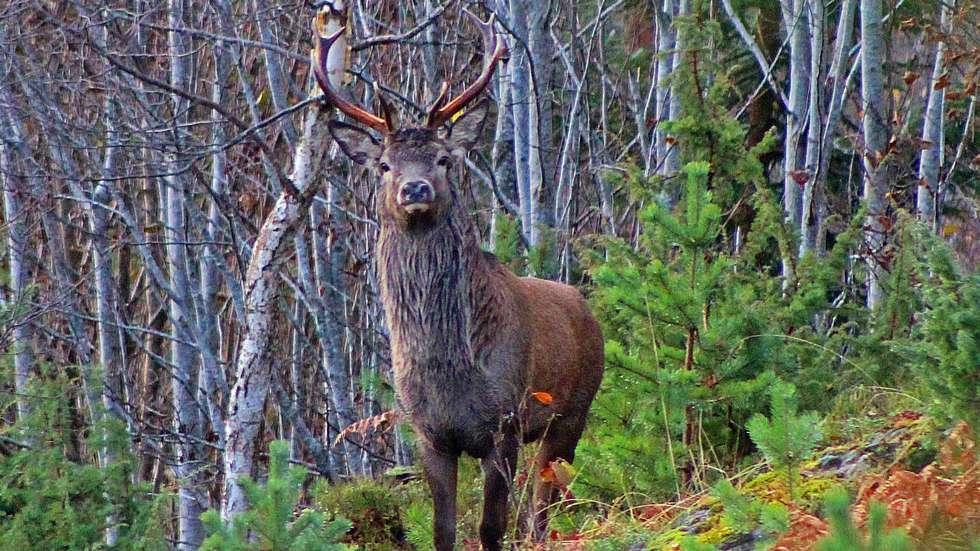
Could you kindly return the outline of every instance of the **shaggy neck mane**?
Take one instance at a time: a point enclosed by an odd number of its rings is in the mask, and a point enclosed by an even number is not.
[[[474,306],[482,311],[488,307],[492,293],[486,292],[486,260],[477,240],[475,228],[456,200],[444,219],[422,229],[403,228],[391,221],[383,221],[378,248],[378,267],[383,301],[390,326],[394,360],[398,369],[460,375],[473,372],[475,359],[474,332],[483,325],[473,320]]]

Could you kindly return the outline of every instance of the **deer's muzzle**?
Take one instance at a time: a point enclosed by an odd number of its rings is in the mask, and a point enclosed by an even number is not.
[[[407,182],[401,186],[398,196],[398,202],[406,211],[410,213],[426,211],[435,200],[435,194],[433,186],[429,182],[420,180]]]

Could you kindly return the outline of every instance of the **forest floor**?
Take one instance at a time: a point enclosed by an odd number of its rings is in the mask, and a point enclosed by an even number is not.
[[[538,549],[620,549],[749,551],[760,548],[782,551],[814,550],[816,543],[831,532],[833,522],[827,518],[824,496],[834,487],[844,487],[855,497],[849,513],[861,537],[865,539],[871,504],[880,501],[887,510],[886,528],[903,528],[911,539],[913,550],[976,550],[980,544],[980,472],[974,440],[966,424],[960,424],[944,433],[942,442],[936,439],[936,430],[927,417],[916,411],[904,411],[866,424],[866,429],[848,439],[839,438],[801,465],[795,489],[788,486],[787,477],[762,463],[746,470],[732,482],[748,503],[781,504],[790,512],[789,530],[766,539],[767,533],[762,525],[753,530],[734,528],[719,498],[708,492],[677,502],[643,504],[610,514],[607,521],[589,529],[565,534],[552,530],[549,543]]]
[[[576,481],[568,478],[564,501],[557,506],[546,543],[515,545],[519,549],[580,551],[750,551],[758,549],[801,551],[817,549],[817,542],[834,532],[848,531],[829,517],[827,494],[841,487],[852,497],[839,516],[850,518],[855,540],[867,540],[875,501],[884,505],[887,515],[880,533],[897,527],[904,530],[913,551],[975,551],[980,549],[980,469],[974,437],[965,423],[943,430],[923,413],[908,410],[893,414],[874,413],[845,421],[808,460],[799,464],[796,473],[788,475],[762,462],[746,467],[730,481],[737,490],[742,511],[726,511],[716,492],[708,491],[671,502],[606,505],[575,497]],[[430,545],[428,497],[421,479],[401,472],[401,483],[353,485],[345,492],[321,495],[320,507],[344,512],[355,524],[346,541],[362,549],[422,549]],[[464,466],[461,475],[459,540],[464,550],[479,550],[475,527],[478,523],[480,490],[478,469]],[[774,507],[784,512],[784,524],[778,529],[767,528],[763,510]],[[827,549],[897,551],[889,547],[859,546],[826,547]],[[551,475],[563,480],[565,472]]]

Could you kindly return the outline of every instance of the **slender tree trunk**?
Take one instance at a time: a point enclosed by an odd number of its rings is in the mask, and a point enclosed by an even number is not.
[[[265,48],[261,50],[264,56],[267,82],[273,106],[278,113],[288,107],[288,86],[284,78],[279,54],[270,49]],[[273,18],[276,14],[268,10],[266,2],[259,0],[254,0],[253,5],[256,16],[256,24],[259,31],[259,35],[264,43],[271,44],[277,44],[276,38],[272,30]],[[291,145],[296,141],[296,131],[290,119],[283,119],[283,127],[285,135]]]
[[[535,197],[531,188],[532,175],[531,170],[529,124],[530,116],[530,102],[534,99],[529,96],[531,81],[528,70],[529,61],[526,48],[528,36],[526,0],[510,0],[510,24],[515,36],[508,35],[511,58],[507,65],[509,73],[514,144],[515,177],[520,210],[521,226],[530,246],[537,246],[537,233],[534,227]]]
[[[0,125],[3,131],[0,153],[0,174],[3,178],[4,221],[6,226],[10,295],[7,302],[20,306],[26,306],[29,302],[29,284],[30,280],[28,242],[28,217],[31,209],[26,203],[29,196],[23,176],[26,170],[24,160],[20,159],[19,150],[24,137],[18,130],[18,126],[7,106],[11,106],[6,90],[2,88],[3,101],[0,107]],[[17,420],[25,421],[31,411],[28,388],[30,374],[35,361],[34,357],[31,324],[23,320],[18,320],[13,329],[12,350],[14,365],[14,384],[16,395]]]
[[[177,339],[170,344],[170,359],[173,371],[171,379],[174,430],[180,437],[176,445],[177,453],[175,472],[178,482],[178,549],[196,550],[205,538],[200,516],[208,507],[208,498],[204,488],[203,469],[203,423],[196,398],[199,370],[193,335],[187,328],[196,324],[190,305],[187,250],[186,197],[185,177],[181,174],[180,154],[182,126],[187,120],[188,101],[174,94],[172,101],[174,121],[173,138],[176,151],[165,154],[169,175],[164,178],[165,188],[161,206],[166,224],[165,234],[167,243],[165,247],[171,291],[168,306],[170,320]],[[172,30],[168,32],[170,53],[170,82],[175,87],[185,89],[188,82],[188,54],[190,50],[183,32]],[[172,29],[184,28],[184,0],[169,0],[169,24]]]
[[[112,271],[113,258],[108,240],[109,222],[109,213],[105,207],[110,200],[106,181],[102,180],[97,185],[87,208],[93,258],[96,292],[97,328],[99,347],[99,362],[102,368],[103,404],[107,411],[119,418],[124,418],[122,402],[127,400],[127,396],[123,395],[122,373],[126,370],[122,350],[123,336],[120,330],[118,311],[117,288]],[[118,156],[118,137],[115,126],[116,106],[111,99],[106,99],[106,147],[102,168],[103,178],[109,178],[115,173]],[[119,538],[115,515],[110,513],[107,523],[105,541],[108,546],[114,546]],[[105,453],[102,461],[103,467],[107,467],[114,459],[111,454]]]
[[[941,86],[937,88],[937,84],[944,72],[944,58],[946,47],[944,39],[940,38],[936,45],[936,50],[932,76],[928,84],[927,103],[922,135],[923,147],[920,156],[916,205],[918,218],[928,225],[935,232],[937,228],[937,210],[936,197],[939,181],[939,174],[942,163],[942,141],[944,121],[943,115],[944,107],[945,91]],[[947,32],[950,7],[945,1],[940,4],[940,22],[941,32]]]
[[[217,309],[218,291],[225,277],[221,273],[222,253],[218,244],[224,234],[220,202],[226,197],[227,179],[227,159],[224,151],[219,149],[211,156],[211,179],[206,224],[204,231],[205,242],[200,257],[200,285],[196,307],[199,334],[204,339],[199,345],[203,351],[200,381],[202,401],[206,404],[212,431],[217,437],[219,446],[224,448],[224,415],[222,397],[228,395],[229,390],[223,366],[218,360],[220,348],[218,326],[220,322]],[[226,97],[224,91],[232,71],[232,60],[228,50],[220,44],[214,51],[214,80],[211,90],[211,99],[218,105],[224,104]],[[222,144],[226,138],[219,113],[212,111],[212,126],[211,139],[214,144]]]
[[[821,157],[827,153],[822,150],[822,134],[824,118],[823,86],[824,82],[825,15],[823,0],[809,3],[805,9],[809,25],[810,55],[808,113],[807,134],[804,167],[804,178],[802,204],[800,219],[800,237],[799,254],[801,258],[812,251],[819,255],[823,253],[819,250],[813,251],[817,241],[817,230],[821,216],[823,197],[822,183],[817,178]]]
[[[491,154],[494,182],[501,195],[507,200],[513,201],[515,194],[516,171],[514,143],[514,112],[511,106],[512,98],[512,85],[509,78],[510,68],[506,70],[496,72],[498,96],[497,100],[499,108],[497,117]],[[494,251],[498,219],[503,214],[503,206],[495,196],[490,231],[490,249]]]
[[[344,240],[346,231],[340,220],[342,213],[334,203],[342,200],[336,186],[330,183],[327,192],[327,200],[331,205],[329,211],[321,205],[313,205],[310,212],[314,257],[314,264],[317,286],[321,291],[323,312],[318,318],[318,333],[321,338],[323,371],[325,375],[324,385],[332,411],[335,415],[339,431],[356,422],[353,401],[353,390],[347,358],[343,348],[344,312],[344,289],[343,268],[346,251]],[[344,462],[337,465],[342,472],[344,465],[353,473],[364,474],[353,461],[354,450],[346,441],[337,446]]]
[[[671,15],[673,11],[673,0],[663,0],[663,10],[655,19],[657,35],[656,92],[655,114],[657,127],[655,134],[655,163],[662,174],[666,173],[666,159],[668,147],[667,140],[667,134],[662,127],[663,122],[670,120],[670,79],[673,56],[672,51],[675,45],[675,31],[672,25]]]
[[[792,228],[800,228],[802,208],[800,179],[804,176],[800,172],[799,144],[802,136],[807,108],[808,75],[807,40],[807,22],[804,12],[804,0],[781,0],[782,12],[790,47],[789,88],[784,142],[783,185],[784,196],[783,201],[784,215],[787,225]],[[792,285],[795,278],[795,258],[783,258],[783,269],[784,285]]]
[[[825,251],[824,224],[827,208],[825,189],[832,150],[832,142],[837,133],[844,107],[844,99],[847,94],[847,80],[844,73],[853,39],[853,21],[857,0],[843,0],[841,7],[836,33],[836,41],[834,57],[828,73],[828,80],[833,84],[827,111],[826,123],[821,136],[820,158],[816,174],[813,177],[815,190],[814,195],[814,210],[811,222],[815,250]]]
[[[557,253],[553,243],[545,243],[540,236],[554,226],[556,215],[554,207],[555,186],[551,99],[554,47],[549,31],[551,2],[535,0],[527,5],[528,44],[530,51],[529,68],[531,68],[527,94],[529,107],[528,128],[529,168],[532,216],[531,240],[543,248],[538,251],[540,277],[555,277]]]
[[[316,172],[314,161],[323,145],[325,119],[321,109],[313,108],[306,113],[301,134],[293,157],[292,184],[301,195],[282,192],[266,218],[255,241],[245,279],[246,313],[246,332],[240,344],[235,382],[230,394],[226,422],[226,444],[224,458],[224,484],[222,502],[222,518],[229,519],[247,509],[246,497],[240,483],[241,477],[250,476],[256,441],[272,379],[270,359],[268,353],[275,307],[279,291],[279,267],[283,251],[295,226],[306,215],[312,195],[306,192]],[[343,72],[347,38],[343,36],[337,40],[328,60],[328,75],[334,85],[340,87]],[[328,15],[324,33],[334,33],[347,22]]]
[[[888,138],[888,114],[883,83],[884,43],[882,28],[882,0],[861,0],[860,7],[862,43],[861,54],[861,75],[862,79],[861,104],[863,114],[864,146],[863,156],[864,170],[864,187],[863,196],[868,212],[865,225],[865,242],[867,249],[868,278],[867,283],[867,306],[873,310],[879,306],[883,298],[882,281],[884,272],[877,258],[882,251],[885,240],[885,227],[881,219],[885,214],[885,198],[888,188],[885,157]]]
[[[681,101],[676,84],[676,78],[677,73],[681,70],[684,62],[685,49],[687,48],[685,32],[680,32],[675,23],[674,28],[674,53],[672,57],[672,68],[671,73],[675,76],[675,80],[672,81],[669,102],[668,120],[673,121],[679,120],[682,114]],[[674,177],[678,175],[681,167],[680,151],[677,142],[668,145],[665,152],[664,175],[668,177]],[[675,19],[687,17],[690,13],[690,0],[678,0]],[[668,194],[671,205],[677,202],[681,195],[682,183],[678,180],[677,184],[671,188],[671,193]]]

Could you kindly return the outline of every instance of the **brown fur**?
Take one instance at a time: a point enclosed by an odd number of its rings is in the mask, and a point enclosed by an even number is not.
[[[581,294],[574,287],[534,278],[518,278],[480,247],[477,232],[448,179],[448,168],[436,162],[468,148],[483,123],[481,118],[474,127],[467,113],[455,138],[443,139],[428,129],[410,129],[386,136],[385,144],[357,142],[349,127],[330,127],[335,138],[352,158],[375,159],[376,165],[391,168],[383,173],[377,208],[382,229],[377,251],[381,295],[389,325],[397,396],[421,440],[421,457],[435,502],[435,535],[437,550],[452,550],[455,533],[456,458],[463,452],[482,459],[486,478],[481,540],[485,549],[499,549],[506,529],[507,499],[520,442],[543,441],[536,462],[538,472],[556,458],[571,460],[603,371],[603,343],[600,329]],[[427,212],[409,214],[397,201],[400,185],[422,177],[435,188],[435,199]],[[535,486],[535,537],[543,537],[547,521],[544,509],[554,500],[555,489],[540,479]],[[530,397],[530,392],[547,392],[554,400],[547,406]]]

